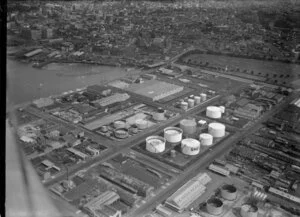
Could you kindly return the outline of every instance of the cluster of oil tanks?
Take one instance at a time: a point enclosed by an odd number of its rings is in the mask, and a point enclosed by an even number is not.
[[[113,133],[116,138],[122,139],[126,138],[131,134],[135,134],[139,132],[141,130],[147,129],[149,125],[149,121],[145,119],[137,119],[134,124],[130,124],[125,121],[121,120],[117,120],[113,122],[112,127],[113,125]],[[165,110],[161,108],[158,108],[157,110],[152,113],[152,116],[153,120],[157,121],[161,121],[165,120]],[[108,126],[102,126],[100,129],[101,132],[110,135],[109,128]]]
[[[206,201],[206,208],[208,213],[212,215],[217,216],[222,214],[224,210],[224,201],[233,201],[237,199],[237,195],[238,191],[236,187],[230,184],[226,184],[221,187],[220,192],[220,198],[216,197],[211,198]],[[252,204],[246,203],[240,207],[240,213],[241,217],[257,217],[258,215],[258,207]]]
[[[212,146],[214,138],[220,138],[225,136],[225,125],[218,123],[212,123],[208,124],[208,133],[201,133],[198,139],[188,138],[190,134],[191,135],[195,134],[197,130],[197,123],[195,119],[184,119],[179,122],[179,127],[168,127],[164,129],[164,133],[163,137],[159,136],[151,136],[146,139],[146,150],[147,150],[153,153],[162,153],[165,149],[166,142],[173,144],[181,144],[181,150],[183,154],[190,155],[197,155],[200,151],[200,145],[205,146]],[[183,135],[186,135],[187,138],[183,138]],[[176,153],[171,153],[172,157]]]
[[[198,96],[191,95],[187,100],[188,101],[182,100],[180,103],[180,108],[184,110],[186,110],[190,108],[194,108],[193,107],[198,105],[202,102],[206,101],[207,99],[207,94],[203,93],[202,93]]]

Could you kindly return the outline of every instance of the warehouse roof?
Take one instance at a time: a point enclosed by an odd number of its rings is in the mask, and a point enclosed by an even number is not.
[[[90,209],[90,210],[94,210],[100,207],[100,206],[109,205],[113,203],[119,199],[120,199],[119,195],[116,192],[112,191],[107,191],[101,194],[97,197],[93,199],[84,206]]]
[[[138,84],[135,83],[131,85],[130,86],[127,90],[150,98],[154,98],[154,97],[165,93],[173,90],[177,90],[180,91],[184,89],[182,88],[184,87],[173,84],[167,83],[162,81],[154,80],[146,80],[144,83]]]
[[[167,199],[166,204],[170,206],[179,210],[181,210],[187,207],[204,192],[206,188],[205,185],[211,181],[211,178],[206,174],[208,173],[201,173],[186,183]]]

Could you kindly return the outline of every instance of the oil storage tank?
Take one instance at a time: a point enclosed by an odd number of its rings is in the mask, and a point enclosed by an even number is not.
[[[199,105],[201,102],[201,97],[199,96],[194,96],[195,105]]]
[[[104,133],[108,132],[108,127],[106,126],[101,126],[100,129],[100,131]]]
[[[180,104],[180,108],[184,110],[187,110],[188,108],[188,103],[184,101],[183,100]]]
[[[196,119],[184,119],[180,121],[180,127],[183,131],[183,134],[193,134],[195,133],[197,128],[197,124],[195,120]]]
[[[154,120],[159,121],[161,121],[165,119],[165,110],[161,108],[158,108],[157,111],[153,112],[152,116]]]
[[[197,155],[200,151],[200,142],[198,140],[191,138],[186,138],[181,141],[181,149],[183,154],[190,155]]]
[[[165,138],[167,142],[174,143],[179,143],[182,139],[183,130],[181,128],[175,127],[168,127],[164,129],[164,138]]]
[[[122,139],[127,138],[129,134],[128,133],[128,129],[124,128],[117,128],[119,129],[115,129],[114,132],[115,137]]]
[[[201,145],[206,146],[211,146],[213,143],[213,136],[211,134],[205,133],[201,133],[199,136],[199,140],[201,144]]]
[[[257,217],[258,215],[258,207],[254,205],[250,204],[243,204],[241,207],[240,213],[242,217]]]
[[[203,93],[200,94],[201,100],[203,102],[207,100],[207,94]]]
[[[152,153],[160,153],[164,151],[165,149],[165,147],[166,139],[160,136],[150,136],[146,138],[146,150]]]
[[[146,129],[148,126],[148,121],[143,119],[138,119],[135,121],[135,125],[140,129]]]
[[[188,108],[193,108],[195,106],[195,102],[194,99],[188,99]]]
[[[118,120],[120,121],[115,121],[113,125],[115,126],[113,127],[117,129],[120,128],[125,128],[126,127],[126,123],[123,121],[122,121]]]
[[[216,106],[208,106],[206,109],[206,116],[210,118],[218,119],[221,118],[222,114],[221,108]]]
[[[215,138],[219,138],[225,136],[225,125],[220,123],[210,123],[208,126],[208,133],[212,135]]]
[[[207,207],[207,212],[212,215],[216,215],[216,216],[221,214],[223,212],[223,208],[224,204],[223,204],[222,200],[221,200],[217,198],[212,198],[207,200],[206,209]]]
[[[221,194],[222,198],[226,199],[227,200],[232,201],[236,199],[237,197],[237,188],[233,185],[226,184],[221,187]]]

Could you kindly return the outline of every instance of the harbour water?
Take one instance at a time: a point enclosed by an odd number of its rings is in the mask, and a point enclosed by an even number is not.
[[[83,64],[52,63],[40,69],[32,67],[30,64],[18,62],[11,59],[7,59],[7,94],[9,102],[14,105],[27,102],[37,98],[60,94],[66,91],[73,90],[95,84],[103,84],[115,79],[125,76],[125,75],[139,73],[139,70],[134,70],[128,71],[124,68]]]
[[[120,78],[127,75],[140,73],[140,70],[126,70],[126,68],[114,67],[75,63],[51,63],[41,69],[32,67],[30,64],[19,62],[11,59],[7,59],[7,64],[8,96],[10,103],[14,105],[24,103],[40,97],[46,97],[52,95],[56,95],[71,90],[73,90],[95,84],[104,84],[112,80]],[[219,66],[226,65],[240,67],[241,69],[254,70],[255,74],[259,72],[286,74],[294,75],[295,80],[291,86],[299,88],[300,86],[299,74],[300,70],[300,65],[281,63],[273,61],[266,61],[214,55],[202,54],[197,54],[197,58],[204,62],[207,61],[214,65]]]

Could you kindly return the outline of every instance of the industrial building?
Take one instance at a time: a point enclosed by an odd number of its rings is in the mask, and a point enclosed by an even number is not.
[[[146,197],[152,192],[154,188],[148,184],[144,182],[140,181],[140,180],[126,174],[120,173],[120,171],[106,167],[102,167],[101,169],[100,176],[108,180],[134,194],[136,194],[140,196]]]
[[[241,117],[252,120],[258,118],[261,114],[263,110],[263,108],[262,106],[258,106],[250,103],[244,106],[245,107],[240,107],[234,110],[234,115],[240,117]]]
[[[119,210],[117,210],[111,206],[110,205],[120,200],[120,196],[115,192],[111,191],[106,191],[95,198],[91,200],[91,201],[84,205],[85,210],[86,209],[94,215],[94,216],[99,217],[121,217],[121,211]]]
[[[89,145],[86,149],[87,153],[88,152],[93,156],[98,156],[100,153],[100,151],[90,146]]]
[[[178,211],[176,212],[181,212],[186,208],[205,192],[206,188],[205,184],[208,184],[211,180],[210,176],[206,173],[201,173],[186,183],[180,188],[171,196],[166,200],[165,205],[173,210]]]
[[[73,148],[68,148],[67,150],[73,154],[74,154],[83,160],[86,160],[88,157],[89,156]]]
[[[104,107],[112,104],[117,102],[121,102],[125,101],[131,97],[126,93],[116,93],[116,94],[106,97],[90,102],[95,106],[99,106]]]
[[[46,159],[47,160],[43,160],[42,163],[44,165],[47,167],[46,170],[50,170],[52,168],[57,169],[55,170],[60,171],[60,168],[57,166],[52,162]]]
[[[37,108],[41,108],[52,105],[54,103],[53,99],[49,98],[39,98],[41,99],[34,100],[33,103]]]
[[[173,212],[166,207],[165,207],[161,204],[159,204],[156,208],[156,212],[160,215],[165,217],[172,216]]]
[[[167,83],[162,81],[154,80],[147,80],[143,82],[145,83],[138,83],[140,84],[135,83],[130,85],[126,90],[128,90],[135,93],[151,99],[151,100],[156,101],[164,98],[179,92],[183,90],[185,88],[184,87],[173,84]]]

